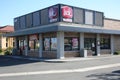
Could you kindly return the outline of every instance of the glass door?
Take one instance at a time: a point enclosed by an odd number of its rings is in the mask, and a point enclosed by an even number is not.
[[[85,38],[84,41],[84,45],[85,49],[90,50],[92,51],[92,55],[96,55],[96,38]]]

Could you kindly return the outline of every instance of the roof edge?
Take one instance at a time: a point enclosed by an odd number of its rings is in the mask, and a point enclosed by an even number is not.
[[[120,19],[108,18],[103,18],[106,20],[118,21],[120,21]]]

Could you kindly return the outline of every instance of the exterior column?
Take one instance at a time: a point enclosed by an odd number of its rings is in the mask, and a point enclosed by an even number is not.
[[[80,50],[83,49],[84,49],[84,33],[80,33],[80,40],[79,38],[80,42]]]
[[[57,59],[63,59],[64,57],[64,32],[57,32]]]
[[[5,38],[2,34],[1,36],[1,47],[2,49],[6,49],[6,44],[5,46],[6,42],[6,36]]]
[[[39,34],[39,57],[42,58],[43,45],[43,43],[42,34]]]
[[[80,42],[79,46],[80,44],[80,56],[83,57],[87,57],[87,50],[84,49],[84,33],[80,33],[80,40],[79,38]]]
[[[110,41],[111,47],[111,55],[115,54],[114,53],[114,36],[112,35],[111,34],[110,39],[111,43]]]
[[[29,37],[25,36],[25,56],[29,55],[28,54],[28,38]]]
[[[14,47],[15,49],[19,50],[19,41],[18,37],[14,37],[14,44],[15,42]]]
[[[18,49],[17,43],[18,45],[17,41],[17,37],[14,37],[14,48],[17,49]]]
[[[13,47],[12,54],[13,55],[17,54],[17,50],[19,50],[19,46],[18,42],[19,44],[17,37],[14,37],[14,43]]]
[[[96,41],[96,50],[97,56],[100,56],[100,34],[97,34]]]

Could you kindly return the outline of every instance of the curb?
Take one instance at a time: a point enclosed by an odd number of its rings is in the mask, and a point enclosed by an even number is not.
[[[95,58],[81,58],[83,57],[77,58],[71,58],[57,59],[48,59],[34,58],[29,57],[17,56],[4,56],[6,57],[18,59],[30,60],[35,61],[48,62],[70,62],[75,61],[79,61],[83,60],[81,61],[86,60],[90,60]]]
[[[90,60],[97,59],[107,58],[114,57],[120,57],[120,55],[108,55],[110,56],[106,55],[108,56],[93,56],[82,58],[84,57],[77,57],[73,58],[75,57],[70,58],[58,59],[48,59],[34,58],[21,56],[4,56],[7,57],[18,59],[30,60],[34,61],[47,62],[57,62],[55,63],[60,62],[67,62],[80,61]]]

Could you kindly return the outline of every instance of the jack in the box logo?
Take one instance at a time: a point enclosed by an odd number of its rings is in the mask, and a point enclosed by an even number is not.
[[[72,8],[68,6],[62,6],[62,13],[63,21],[72,22],[73,12]]]
[[[58,8],[56,7],[52,7],[50,8],[49,9],[49,16],[50,22],[54,22],[57,21],[58,15]]]

